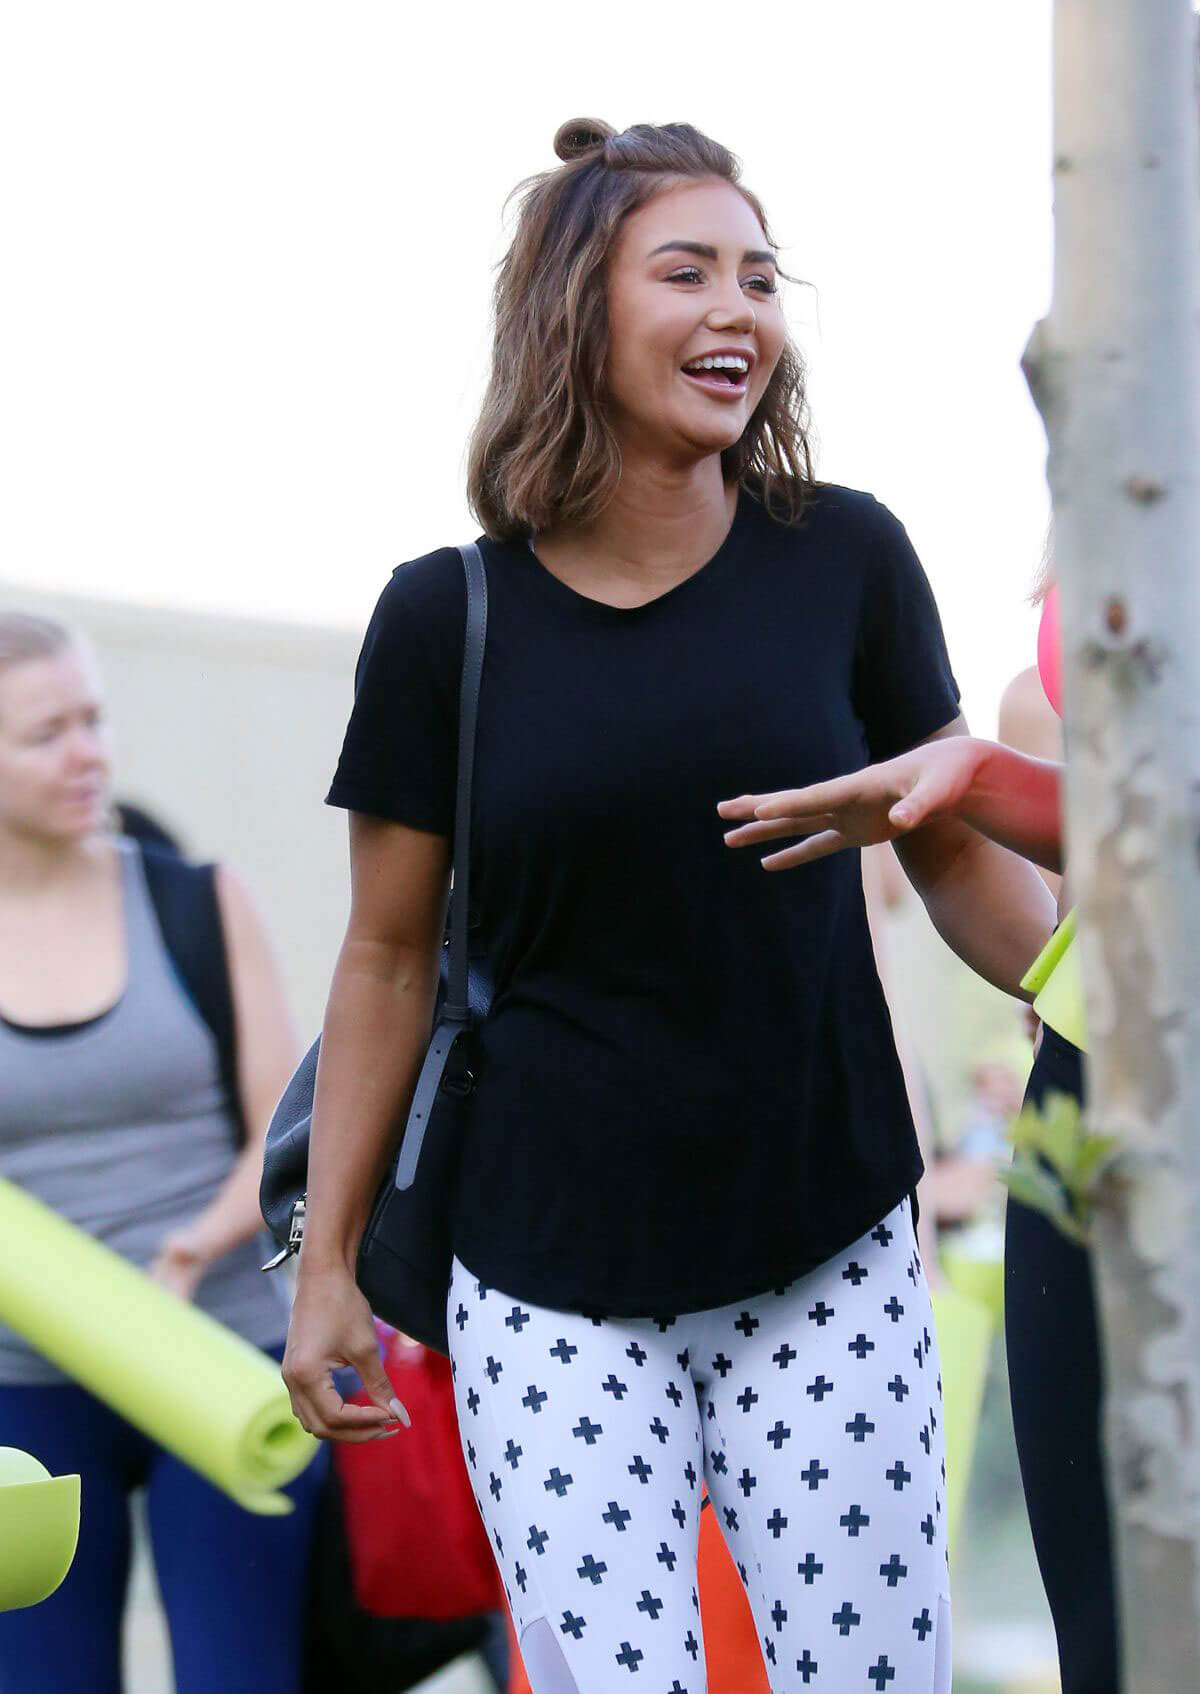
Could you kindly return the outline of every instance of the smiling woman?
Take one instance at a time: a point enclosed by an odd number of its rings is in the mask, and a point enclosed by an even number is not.
[[[471,446],[467,481],[471,502],[490,535],[502,540],[586,522],[605,508],[622,474],[616,410],[635,420],[647,408],[658,418],[664,390],[672,388],[682,437],[711,441],[727,483],[754,476],[783,514],[797,516],[812,478],[802,357],[787,336],[777,299],[776,260],[763,208],[740,180],[740,163],[730,151],[687,124],[637,125],[619,134],[597,120],[577,119],[560,126],[554,149],[567,168],[540,174],[522,184],[518,230],[500,271],[495,293],[496,335],[492,372]],[[691,232],[696,222],[722,231],[720,242],[698,241]],[[720,402],[724,416],[695,405],[692,389]],[[725,375],[694,365],[721,356]],[[676,192],[686,186],[691,204],[684,214]],[[633,342],[623,332],[629,322],[639,327]]]
[[[830,779],[963,728],[936,607],[904,528],[868,494],[814,481],[806,436],[803,365],[787,338],[769,229],[730,152],[684,123],[625,130],[576,119],[555,137],[561,167],[529,180],[496,290],[492,372],[468,467],[488,592],[470,836],[472,930],[494,976],[454,1184],[447,1326],[464,1454],[500,1565],[535,1694],[613,1688],[640,1669],[649,1685],[697,1694],[707,1685],[694,1591],[702,1478],[749,1595],[772,1685],[948,1694],[951,1669],[940,1392],[934,1324],[912,1225],[920,1156],[871,946],[857,857],[842,854],[781,877],[723,844],[720,797]],[[352,913],[328,1001],[311,1125],[306,1219],[284,1376],[300,1421],[321,1437],[384,1439],[391,1414],[368,1308],[352,1274],[371,1201],[408,1111],[429,1039],[454,829],[466,596],[458,551],[444,547],[395,570],[367,630],[342,754],[328,798],[351,812]],[[1039,878],[1003,880],[1012,947],[991,962],[1005,984],[1042,943]],[[957,908],[962,841],[933,829],[911,864]],[[331,1372],[348,1359],[362,1374],[372,1404],[345,1407]]]

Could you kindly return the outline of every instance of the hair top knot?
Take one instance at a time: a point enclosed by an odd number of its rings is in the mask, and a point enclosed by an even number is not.
[[[589,118],[576,118],[561,124],[554,137],[554,152],[559,159],[568,163],[602,152],[607,141],[618,133],[614,128],[601,120]]]

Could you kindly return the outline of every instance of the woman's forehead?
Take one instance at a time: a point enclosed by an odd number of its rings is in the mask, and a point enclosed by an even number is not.
[[[718,178],[666,185],[626,220],[623,244],[629,253],[647,257],[666,242],[677,240],[728,250],[766,250],[770,247],[760,222],[747,200],[735,186]]]
[[[72,644],[52,655],[21,660],[0,670],[0,716],[10,723],[31,721],[97,703],[101,696],[101,683],[95,663],[83,649]]]

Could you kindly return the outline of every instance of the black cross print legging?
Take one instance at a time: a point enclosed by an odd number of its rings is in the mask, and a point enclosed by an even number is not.
[[[662,1321],[587,1318],[528,1305],[482,1284],[456,1262],[448,1310],[458,1418],[469,1472],[497,1553],[534,1694],[594,1694],[623,1686],[670,1694],[704,1694],[705,1672],[696,1583],[698,1519],[703,1481],[750,1597],[773,1692],[810,1688],[901,1694],[950,1694],[950,1638],[940,1377],[929,1301],[906,1201],[847,1251],[784,1289],[721,1308]]]
[[[1109,1522],[1100,1432],[1102,1375],[1089,1256],[1037,1212],[1010,1201],[1006,1229],[1006,1337],[1014,1429],[1035,1548],[1056,1629],[1063,1694],[1118,1694],[1119,1678],[1116,1616]],[[1082,1065],[1080,1051],[1046,1027],[1027,1091],[1027,1099],[1039,1105],[1050,1090],[1082,1097]]]

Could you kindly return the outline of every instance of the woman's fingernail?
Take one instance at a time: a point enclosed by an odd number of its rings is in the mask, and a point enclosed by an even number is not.
[[[388,1427],[380,1430],[371,1436],[371,1440],[376,1441],[385,1440],[399,1433],[398,1427]]]
[[[394,1398],[389,1401],[389,1407],[399,1422],[406,1428],[411,1427],[411,1419],[404,1405],[398,1399]]]

